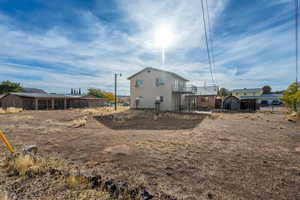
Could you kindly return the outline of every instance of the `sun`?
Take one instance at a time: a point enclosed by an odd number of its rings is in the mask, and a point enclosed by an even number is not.
[[[155,42],[155,46],[162,48],[166,48],[172,45],[174,41],[175,37],[175,35],[172,30],[171,26],[167,24],[160,24],[155,30],[154,38]]]

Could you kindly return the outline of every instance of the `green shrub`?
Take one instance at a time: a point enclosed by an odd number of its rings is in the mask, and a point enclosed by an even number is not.
[[[299,107],[300,101],[300,84],[294,83],[290,85],[286,91],[285,91],[283,96],[282,99],[285,103],[286,106],[293,111],[297,111],[297,107]]]

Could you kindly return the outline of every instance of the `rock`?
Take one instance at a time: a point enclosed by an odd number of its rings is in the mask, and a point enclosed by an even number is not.
[[[146,189],[141,189],[140,194],[141,200],[148,200],[153,199],[154,196],[149,193]]]
[[[212,193],[208,193],[207,195],[208,199],[213,199],[213,194]]]
[[[160,199],[171,200],[177,200],[177,198],[167,194],[163,193],[162,194],[161,192]]]
[[[138,197],[139,192],[138,188],[133,188],[135,189],[130,189],[128,193],[129,193],[131,199],[136,199],[136,197]]]
[[[113,196],[111,197],[117,198],[119,196],[119,192],[115,183],[113,182],[116,182],[112,179],[107,180],[104,184],[105,188],[105,190],[111,194]]]
[[[38,149],[36,145],[28,145],[30,146],[25,146],[23,149],[24,154],[30,154],[35,155],[38,151]]]
[[[99,175],[93,175],[88,177],[87,177],[89,181],[91,184],[92,188],[100,187],[102,182],[101,176]]]
[[[117,186],[121,194],[122,193],[123,194],[128,191],[128,183],[121,181],[120,180],[117,184]]]

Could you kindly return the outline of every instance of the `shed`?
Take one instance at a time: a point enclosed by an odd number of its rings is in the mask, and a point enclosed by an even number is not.
[[[225,98],[223,103],[223,107],[224,109],[233,110],[239,110],[240,108],[240,101],[237,97],[233,96],[229,96]]]
[[[58,109],[77,108],[92,107],[103,106],[106,100],[102,98],[98,98],[91,96],[72,96],[59,94],[37,93],[6,93],[1,99],[1,108],[15,107],[29,110],[36,109],[34,110],[45,109]]]

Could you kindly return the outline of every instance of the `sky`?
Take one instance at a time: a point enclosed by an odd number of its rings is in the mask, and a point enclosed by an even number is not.
[[[69,92],[71,88],[80,88],[85,91],[89,88],[97,88],[112,92],[114,87],[114,74],[119,73],[123,74],[118,79],[118,86],[119,94],[129,95],[129,84],[128,77],[147,66],[168,70],[179,74],[190,80],[190,83],[201,86],[213,84],[206,51],[205,34],[202,17],[201,0],[53,0],[49,1],[41,0],[0,0],[0,81],[7,80],[18,82],[24,87],[34,87],[43,89],[48,92],[63,93]],[[204,0],[208,5],[209,13],[205,13],[206,20],[210,18],[210,36],[212,43],[214,59],[213,75],[218,85],[229,89],[262,87],[269,84],[273,90],[285,89],[295,78],[295,39],[294,0]],[[162,66],[161,55],[161,47],[157,45],[155,36],[157,29],[162,26],[167,26],[172,34],[172,40],[165,49],[165,62]]]

